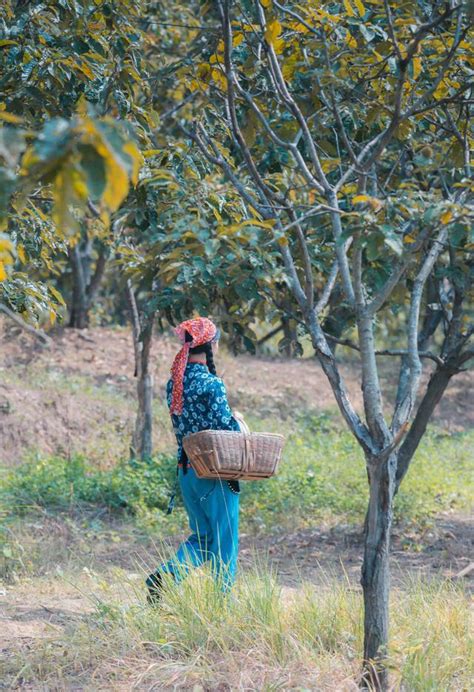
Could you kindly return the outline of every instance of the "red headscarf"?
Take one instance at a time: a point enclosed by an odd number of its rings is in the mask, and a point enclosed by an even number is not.
[[[185,369],[188,361],[189,352],[190,348],[194,348],[211,341],[215,338],[218,332],[216,325],[210,319],[198,317],[183,322],[175,328],[175,332],[180,339],[183,345],[174,360],[171,370],[171,376],[173,384],[172,395],[172,401],[170,410],[171,414],[181,414],[183,407],[183,381]],[[192,341],[185,341],[185,335],[187,331],[192,337]]]

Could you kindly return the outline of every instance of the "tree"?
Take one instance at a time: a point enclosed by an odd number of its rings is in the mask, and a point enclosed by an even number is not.
[[[342,416],[364,452],[368,474],[369,492],[362,579],[365,609],[364,684],[387,690],[388,676],[385,659],[388,642],[389,552],[393,502],[431,415],[451,378],[472,359],[472,254],[468,117],[472,102],[468,34],[470,19],[462,2],[434,3],[414,0],[402,3],[351,0],[299,4],[274,0],[216,0],[216,14],[205,15],[213,31],[221,26],[213,45],[204,42],[200,57],[179,73],[194,114],[177,119],[184,134],[206,157],[210,170],[220,170],[234,186],[247,210],[248,221],[272,223],[266,237],[278,248],[291,289],[293,316],[309,334],[317,357],[331,385]],[[361,361],[364,416],[358,415],[348,396],[333,348],[335,342],[356,350]],[[339,291],[356,325],[356,338],[349,339],[324,333],[332,292]],[[404,343],[393,349],[377,348],[379,325],[391,310],[405,314]],[[382,396],[378,372],[378,356],[400,358],[397,395],[393,402]],[[418,398],[423,364],[434,363],[428,387]]]
[[[147,134],[156,123],[156,115],[151,106],[147,57],[155,37],[142,31],[144,4],[122,0],[118,2],[64,2],[26,3],[7,0],[2,6],[3,25],[0,46],[0,67],[2,87],[1,119],[11,123],[21,123],[24,132],[39,132],[50,119],[70,120],[79,113],[99,120],[105,116],[131,123],[140,142],[146,146]],[[54,247],[55,258],[66,265],[55,276],[51,266],[46,266],[44,273],[49,285],[63,292],[68,300],[70,326],[82,328],[88,324],[89,311],[101,282],[112,238],[107,219],[94,211],[94,188],[91,189],[81,221],[70,234]],[[10,225],[18,229],[24,222],[26,243],[23,255],[26,264],[35,264],[37,256],[27,230],[32,218],[47,225],[51,207],[47,189],[34,189],[34,199],[29,196],[25,209],[18,213],[10,207]],[[43,228],[37,236],[37,244],[45,247],[55,234],[54,229]],[[126,196],[123,177],[116,176],[116,195]],[[104,167],[97,169],[94,186],[100,188]],[[58,139],[58,157],[64,152]]]
[[[100,223],[105,226],[109,223],[110,214],[115,211],[128,193],[130,182],[136,182],[141,159],[137,147],[130,138],[130,132],[124,133],[116,122],[107,119],[97,120],[84,115],[69,121],[58,118],[48,121],[40,132],[27,134],[32,141],[27,147],[25,131],[6,126],[2,131],[3,150],[0,151],[4,164],[0,171],[0,176],[10,181],[10,189],[0,210],[0,218],[5,229],[0,266],[0,297],[9,309],[37,324],[47,316],[54,322],[58,311],[64,302],[58,291],[51,285],[36,279],[34,272],[20,272],[16,260],[23,264],[28,260],[40,270],[45,268],[54,274],[53,255],[73,243],[89,205],[93,204]],[[43,204],[52,216],[52,223],[42,208]]]
[[[152,408],[153,386],[149,362],[154,320],[158,318],[160,326],[174,325],[195,313],[217,316],[234,348],[254,348],[255,336],[251,325],[257,317],[269,316],[274,307],[261,298],[283,271],[275,265],[276,251],[271,246],[265,250],[262,243],[263,232],[272,226],[262,222],[246,222],[244,206],[232,186],[207,175],[201,155],[189,156],[188,148],[176,143],[171,154],[167,149],[157,150],[148,157],[139,185],[123,206],[117,218],[116,249],[117,263],[123,273],[132,318],[137,382],[138,409],[131,450],[132,457],[148,458],[152,451]]]

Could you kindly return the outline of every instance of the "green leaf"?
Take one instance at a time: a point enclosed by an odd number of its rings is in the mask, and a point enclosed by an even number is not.
[[[80,165],[85,174],[89,195],[93,201],[99,201],[104,193],[106,182],[106,173],[104,159],[91,144],[79,146],[80,158]]]

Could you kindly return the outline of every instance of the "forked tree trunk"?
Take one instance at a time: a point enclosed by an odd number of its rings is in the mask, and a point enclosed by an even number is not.
[[[396,455],[394,454],[387,460],[371,459],[369,463],[369,503],[365,526],[365,542],[361,581],[364,600],[364,671],[361,686],[375,690],[388,690],[388,674],[386,663],[389,621],[389,600],[390,578],[389,557],[396,465]]]
[[[74,247],[69,250],[69,257],[72,269],[72,291],[69,321],[69,327],[73,328],[82,329],[86,328],[89,323],[89,313],[103,277],[107,260],[107,251],[105,247],[101,246],[93,274],[90,273],[90,249],[86,247],[86,252],[81,253],[78,243]]]

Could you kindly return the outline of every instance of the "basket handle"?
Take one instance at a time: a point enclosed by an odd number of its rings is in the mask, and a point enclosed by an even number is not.
[[[233,414],[234,417],[239,424],[240,430],[241,432],[246,434],[250,434],[250,430],[242,415],[239,411],[234,411]]]

